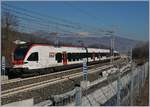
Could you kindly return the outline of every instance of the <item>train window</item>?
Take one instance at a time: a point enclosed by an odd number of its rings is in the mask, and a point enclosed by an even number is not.
[[[72,62],[73,60],[73,53],[71,53],[70,57],[72,58],[70,58]]]
[[[95,59],[97,57],[97,53],[95,53]]]
[[[57,53],[56,55],[56,59],[58,63],[61,63],[62,61],[62,54],[61,53]]]
[[[115,56],[118,56],[118,53],[114,53]]]
[[[74,58],[76,62],[77,59],[77,53],[74,53]]]
[[[72,57],[73,61],[75,61],[76,57],[75,53],[72,53]]]
[[[80,57],[81,59],[86,58],[88,57],[89,53],[81,53]]]
[[[91,57],[92,59],[92,53],[88,53],[87,57],[88,56],[89,59]]]
[[[15,60],[19,60],[24,59],[25,56],[28,51],[28,50],[30,46],[26,45],[20,45],[15,49],[14,54],[14,58]]]
[[[82,53],[78,53],[78,59],[81,60],[82,59],[81,54],[82,56]]]
[[[83,53],[80,54],[81,59],[83,59]]]
[[[83,57],[83,53],[80,53],[80,58],[82,61]]]
[[[77,53],[73,53],[72,56],[73,61],[79,61],[80,56],[79,55],[81,54]]]
[[[89,58],[93,59],[91,58],[93,58],[93,53],[89,53]]]
[[[33,52],[28,58],[27,60],[30,61],[38,61],[38,52]]]
[[[83,58],[86,58],[86,53],[83,53]]]
[[[79,60],[79,53],[76,53],[76,58],[78,62]]]
[[[95,57],[99,58],[98,57],[98,53],[95,53]]]
[[[105,53],[101,53],[101,57],[106,56],[106,54]]]
[[[98,55],[98,58],[101,58],[100,52]]]
[[[79,56],[80,60],[84,59],[82,57],[82,53],[80,53]]]
[[[71,54],[72,53],[68,53],[67,55],[68,57],[68,61],[71,61],[71,57],[72,59]]]
[[[109,53],[108,54],[107,52],[106,57],[109,57]]]
[[[90,53],[88,53],[87,55],[88,59],[90,57]]]
[[[92,59],[95,59],[95,53],[92,54]]]
[[[80,54],[79,52],[78,54],[78,60],[80,60],[81,59]]]

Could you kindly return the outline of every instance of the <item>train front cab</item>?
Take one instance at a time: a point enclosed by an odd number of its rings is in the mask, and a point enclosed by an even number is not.
[[[32,46],[26,45],[19,45],[14,51],[12,55],[12,61],[13,67],[11,67],[8,71],[8,77],[11,78],[19,77],[23,74],[29,71],[29,67],[32,67],[32,69],[37,68],[39,65],[39,52],[29,52],[29,51],[31,47]]]

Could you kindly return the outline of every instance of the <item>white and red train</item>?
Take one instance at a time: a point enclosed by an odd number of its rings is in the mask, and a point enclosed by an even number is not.
[[[103,60],[110,59],[110,50],[108,49],[89,48],[80,47],[68,46],[53,46],[46,44],[25,44],[21,45],[18,45],[14,51],[12,57],[13,71],[11,71],[9,72],[10,74],[8,75],[12,75],[12,72],[14,72],[14,68],[15,69],[19,69],[19,71],[20,72],[24,72],[20,70],[24,69],[28,70],[28,72],[35,70],[48,68],[53,67],[69,65],[78,64],[82,63],[84,58],[87,58],[89,63],[90,62],[99,61]],[[119,54],[117,51],[114,51],[114,56],[118,58]],[[15,72],[19,72],[18,71],[15,71]]]

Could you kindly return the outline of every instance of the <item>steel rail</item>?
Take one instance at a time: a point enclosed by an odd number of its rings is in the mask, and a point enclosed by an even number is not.
[[[63,81],[68,80],[72,78],[78,77],[83,75],[83,73],[81,72],[77,73],[76,73],[65,76],[60,77],[52,79],[45,81],[40,82],[27,85],[19,87],[4,91],[1,92],[1,97],[4,97],[9,95],[16,94],[20,92],[23,92],[29,90],[33,90],[37,88],[38,88],[52,84]],[[91,70],[89,73],[89,74],[100,71],[104,70],[109,69],[114,66],[111,65],[109,66],[104,65],[106,66],[99,67],[96,69]]]

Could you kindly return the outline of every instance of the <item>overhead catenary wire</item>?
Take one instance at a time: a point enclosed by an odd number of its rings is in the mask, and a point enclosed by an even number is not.
[[[30,11],[26,9],[19,7],[14,6],[9,4],[4,3],[2,4],[6,5],[17,8],[18,9],[20,9],[27,12],[28,14],[28,12],[31,13],[38,15],[42,15],[43,17],[43,14],[45,18],[45,16],[48,18],[59,21],[71,24],[79,24],[77,22],[73,22],[69,20],[64,19],[59,17],[59,18],[54,16],[48,15],[44,15],[42,12],[42,14],[37,12],[33,11],[30,10]]]
[[[30,26],[34,24],[36,24],[39,28],[44,27],[47,29],[51,26],[52,25],[50,25],[46,23],[44,23],[40,20],[33,17],[29,17],[31,18],[25,16],[25,17],[17,15],[18,14],[14,14],[17,19],[18,17],[17,21],[18,20],[20,24],[19,26],[26,24],[25,23],[25,21],[23,24],[23,20],[24,22],[25,20],[27,25],[27,23],[31,25]],[[59,28],[58,29],[62,31],[63,29]],[[10,11],[4,10],[2,10],[8,12]],[[33,23],[28,23],[30,22],[35,22]],[[70,31],[68,31],[68,32],[72,32]],[[66,31],[68,30],[64,30],[65,31]],[[54,28],[54,25],[53,26]]]
[[[3,7],[1,8],[6,10],[3,11],[11,12],[17,16],[18,17],[23,19],[30,20],[37,22],[42,22],[42,21],[46,23],[52,24],[55,25],[53,24],[57,25],[55,24],[65,27],[69,27],[70,29],[71,26],[63,24],[56,23],[48,20],[45,20],[41,18],[29,15],[26,14],[26,13],[15,11],[14,10]],[[23,17],[21,17],[22,14]],[[28,18],[27,19],[27,17],[28,17]]]
[[[82,36],[84,37],[101,37],[99,38],[106,36],[105,34],[109,31],[107,30],[101,29],[97,27],[90,25],[78,23],[75,22],[75,23],[66,20],[63,22],[64,21],[60,19],[62,18],[55,18],[56,20],[54,21],[54,17],[52,18],[48,15],[43,15],[43,12],[42,14],[37,12],[25,9],[21,7],[15,6],[9,4],[3,3],[2,6],[2,10],[8,11],[8,10],[12,12],[17,16],[15,17],[20,17],[16,20],[20,20],[28,24],[27,26],[33,26],[35,30],[41,28],[47,28],[43,30],[46,32],[61,32],[62,34],[63,37],[68,36],[74,35],[74,38],[78,32],[80,36],[80,32],[82,33],[87,32],[87,35]],[[24,28],[26,31],[30,30],[31,32],[31,29],[28,29],[26,26],[26,29]],[[38,28],[32,25],[36,25],[40,28]],[[120,36],[119,34],[115,34],[116,36]],[[70,35],[63,35],[64,34],[72,34]],[[57,20],[57,22],[55,21]],[[22,22],[21,24],[23,24]],[[115,33],[117,33],[116,31]]]
[[[51,21],[53,23],[62,25],[59,23],[60,22],[56,22],[51,20],[51,16],[45,15],[42,14],[37,12],[33,11],[30,10],[30,11],[26,9],[19,7],[8,4],[3,3],[2,7],[4,4],[6,8],[7,7],[8,9],[8,7],[14,10],[15,11],[22,11],[23,13],[24,14],[28,16],[30,16],[38,18],[40,17],[41,18]],[[70,26],[74,27],[73,26],[73,25],[69,25],[69,23],[65,23],[66,25],[64,26],[67,26],[72,27]],[[77,27],[76,27],[74,26],[75,28],[79,28]],[[64,25],[62,23],[63,27]],[[31,14],[32,14],[32,15],[31,16]],[[54,19],[54,18],[53,17],[53,19]],[[56,19],[56,18],[55,17],[55,19]]]
[[[79,10],[77,11],[88,16],[89,18],[90,16],[93,20],[97,19],[99,21],[100,18],[96,15],[94,15],[94,14],[89,12],[82,8],[82,9],[78,7],[77,6],[72,4],[67,1],[64,1],[63,3],[77,10]]]
[[[97,31],[98,28],[99,30],[99,28],[87,25],[88,24],[82,24],[75,22],[75,24],[73,25],[71,25],[72,23],[70,21],[66,21],[66,20],[62,23],[65,23],[65,24],[60,23],[56,22],[54,22],[50,20],[51,23],[50,24],[60,25],[59,27],[60,29],[60,26],[63,27],[70,28],[68,29],[72,28],[72,32],[74,29],[74,32],[92,32],[97,34],[98,36],[100,31]],[[12,11],[16,10],[14,11],[18,11],[18,10],[23,12],[23,15],[25,13],[29,15],[26,16],[30,16],[31,17],[31,16],[35,17],[36,16],[37,18],[37,16],[41,18],[42,17],[45,21],[45,19],[49,21],[50,18],[52,18],[48,16],[50,15],[44,15],[40,13],[35,12],[27,10],[28,9],[24,9],[16,6],[9,5],[11,4],[5,4],[4,2],[4,5],[10,8],[11,6],[11,9],[15,9]],[[67,24],[70,24],[70,25],[66,25],[67,22]],[[35,16],[32,15],[34,14]],[[30,13],[30,15],[28,14]],[[62,21],[61,19],[60,21]],[[72,26],[74,27],[71,27]]]
[[[99,24],[102,25],[102,24],[99,19],[101,19],[101,17],[99,17],[96,15],[90,12],[89,12],[86,10],[82,8],[77,7],[77,5],[74,5],[68,2],[69,1],[66,1],[62,2],[66,5],[71,7],[75,9],[75,11],[76,9],[78,13],[79,12],[85,15],[86,15],[95,21],[95,18]],[[99,32],[106,32],[107,30],[97,27],[89,25],[91,26],[91,27]],[[85,26],[90,26],[86,24]]]
[[[15,6],[11,4],[5,3],[3,1],[2,6],[2,10],[3,12],[3,8],[8,8],[14,11],[20,11],[17,13],[22,12],[19,16],[23,15],[23,14],[29,17],[35,18],[36,20],[38,19],[41,21],[37,21],[33,23],[36,24],[34,23],[42,21],[41,23],[48,24],[48,26],[46,25],[49,32],[50,30],[59,31],[59,30],[63,33],[62,31],[66,31],[64,32],[65,34],[67,30],[69,32],[66,34],[70,34],[72,32],[76,34],[79,32],[87,32],[89,33],[88,36],[86,34],[85,38],[86,36],[89,37],[93,37],[94,35],[98,37],[102,37],[107,35],[104,34],[106,34],[108,30],[99,28],[95,26],[90,25],[77,22],[75,22],[61,18],[59,18],[54,16],[48,15],[44,15],[43,13],[35,12],[37,11],[28,10],[18,6]],[[116,34],[114,35],[118,36],[122,35],[126,35],[127,34],[121,33],[117,34],[117,32],[115,32]],[[30,22],[28,26],[30,26],[31,23]],[[30,30],[31,32],[31,29],[27,29],[25,30]],[[20,20],[22,20],[21,18]],[[43,24],[39,24],[41,25]],[[43,26],[45,26],[44,24]]]
[[[39,16],[45,19],[48,19],[49,20],[50,17],[48,17],[47,15],[43,15],[39,13],[35,13],[36,12],[28,11],[29,10],[23,9],[23,8],[19,8],[19,10],[25,12],[23,14],[27,12],[29,12],[28,14],[25,14],[29,16],[30,16],[29,13],[31,14],[32,13],[32,16],[33,16],[33,14],[36,15],[35,17],[39,17]],[[12,8],[11,6],[13,5],[10,6],[9,4],[9,9],[11,7],[11,9],[15,9],[15,11],[18,10],[18,7],[15,6],[15,7]],[[64,24],[64,25],[62,24],[63,26],[68,26],[68,27],[71,27],[71,26],[76,26],[76,25],[67,25],[68,23],[66,25]],[[57,22],[54,22],[54,21],[51,23],[60,24],[61,25],[60,23]],[[77,28],[80,29],[80,27],[74,27],[74,28]],[[6,4],[5,4],[6,5]],[[7,5],[8,5],[8,4]],[[21,9],[21,10],[20,9]]]
[[[21,16],[17,14],[15,14],[15,17],[19,18],[17,20],[21,21],[18,23],[23,22],[24,22],[24,23],[22,23],[18,26],[21,26],[23,24],[23,26],[26,22],[26,24],[28,24],[28,26],[34,25],[33,24],[38,26],[39,28],[39,25],[41,29],[41,27],[45,27],[47,29],[51,27],[52,27],[52,25],[46,24],[48,23],[43,23],[42,20],[36,19],[38,18],[24,16]],[[59,27],[60,28],[56,28],[61,31],[65,31],[66,32],[67,31],[69,33],[71,33],[71,31],[68,31],[66,30]],[[28,23],[30,22],[31,22],[33,23]],[[5,11],[7,10],[2,10]],[[54,24],[53,26],[54,27]]]

